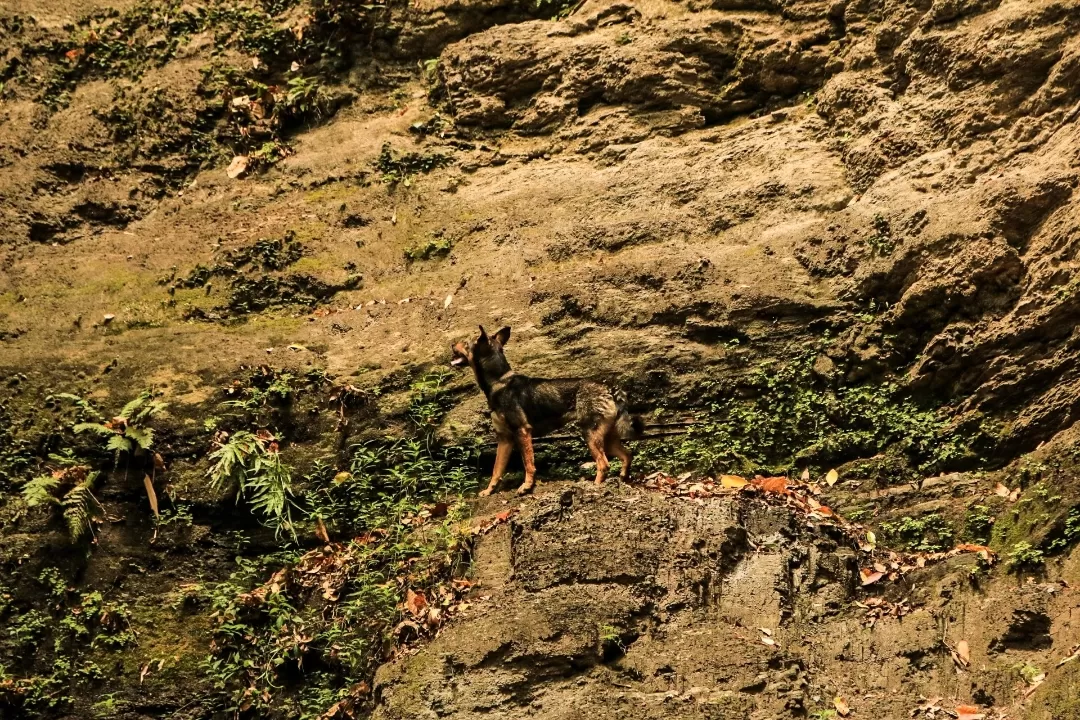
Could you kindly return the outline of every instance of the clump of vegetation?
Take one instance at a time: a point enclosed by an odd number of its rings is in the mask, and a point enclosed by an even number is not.
[[[964,536],[967,541],[976,544],[985,545],[989,543],[992,535],[993,526],[995,519],[989,507],[979,504],[973,504],[967,511],[964,521]]]
[[[408,152],[397,155],[393,152],[390,143],[384,143],[379,156],[375,162],[375,167],[383,183],[392,186],[400,183],[407,187],[411,185],[412,180],[417,174],[426,173],[452,164],[453,160],[450,156],[438,153],[426,153]]]
[[[84,465],[73,465],[30,480],[23,486],[22,495],[28,507],[47,507],[59,510],[66,524],[72,542],[77,542],[88,536],[93,537],[93,523],[104,516],[104,508],[93,492],[100,474]]]
[[[1060,535],[1052,540],[1047,548],[1049,552],[1054,553],[1063,551],[1080,540],[1080,507],[1075,507],[1070,510],[1063,523]]]
[[[72,542],[77,542],[87,537],[93,538],[93,526],[104,514],[104,509],[94,492],[101,474],[76,457],[69,447],[65,452],[49,454],[50,472],[30,479],[23,486],[21,495],[29,508],[46,507],[58,510],[65,521]],[[119,468],[122,462],[127,469],[132,457],[148,457],[150,466],[155,468],[159,460],[147,454],[152,450],[153,431],[148,422],[165,408],[165,404],[156,399],[151,391],[144,391],[122,409],[118,415],[107,421],[92,421],[77,423],[72,428],[75,433],[92,432],[104,439],[103,450],[113,456],[113,467]],[[97,415],[89,404],[74,395],[65,394],[61,397],[75,400],[84,414]],[[157,501],[151,482],[147,482],[146,487],[152,508],[156,511]]]
[[[887,540],[907,550],[918,552],[940,552],[953,546],[954,531],[947,521],[934,512],[915,518],[906,516],[897,521],[881,523],[881,531]]]
[[[277,439],[267,431],[257,432],[239,431],[229,436],[224,433],[219,436],[218,447],[209,457],[215,463],[208,472],[212,487],[217,491],[234,493],[238,499],[245,499],[278,536],[285,532],[295,536],[292,518],[292,482],[291,469],[281,461]]]
[[[873,254],[884,256],[890,255],[895,249],[895,240],[892,234],[890,223],[887,218],[880,214],[875,214],[872,222],[875,233],[866,239],[866,243]]]
[[[73,429],[76,433],[91,432],[105,438],[105,450],[115,454],[115,465],[119,466],[120,460],[151,450],[153,442],[153,430],[148,424],[150,420],[166,408],[166,404],[156,399],[152,391],[146,390],[122,408],[118,415],[105,422],[86,422],[75,425]]]
[[[69,587],[68,581],[56,567],[45,567],[36,577],[40,600],[34,607],[24,601],[12,602],[10,591],[0,585],[0,654],[0,712],[11,712],[16,717],[42,717],[58,713],[71,714],[78,688],[86,688],[105,679],[105,670],[94,661],[108,658],[103,653],[122,651],[136,644],[135,634],[130,625],[130,611],[124,603],[109,601],[98,591],[81,593]],[[34,578],[26,578],[25,583],[35,583]],[[4,661],[12,663],[5,669]]]
[[[290,525],[313,522],[327,546],[300,556],[290,551],[259,560],[239,559],[239,569],[227,582],[200,589],[199,594],[211,607],[217,623],[213,648],[205,666],[225,713],[248,712],[271,718],[318,718],[329,712],[360,713],[370,708],[372,673],[393,645],[433,631],[444,609],[462,586],[450,582],[462,573],[469,556],[470,536],[462,522],[468,510],[459,497],[476,488],[476,448],[440,447],[431,437],[448,406],[443,373],[420,376],[412,384],[408,414],[411,432],[404,438],[367,441],[350,448],[346,471],[319,461],[293,490],[277,494],[295,515]],[[225,451],[225,445],[216,453],[219,464],[232,454],[230,469],[220,468],[223,478],[238,472],[244,457],[259,453],[258,435],[236,433],[230,439],[240,452]],[[355,538],[345,543],[333,543],[334,536]]]
[[[1013,545],[1008,554],[1008,558],[1007,565],[1009,569],[1018,571],[1027,569],[1030,570],[1041,568],[1045,561],[1045,553],[1037,547],[1026,541],[1022,541]]]
[[[452,241],[448,238],[429,238],[423,243],[406,248],[404,252],[404,257],[408,262],[412,262],[448,256],[452,248]]]
[[[931,473],[977,457],[974,448],[986,431],[981,428],[965,433],[950,425],[946,417],[938,410],[923,408],[907,397],[896,383],[886,382],[834,388],[816,381],[811,370],[818,352],[808,351],[785,363],[773,362],[762,364],[748,379],[738,394],[721,382],[705,382],[700,389],[700,396],[708,399],[701,420],[679,441],[650,444],[640,454],[642,466],[675,469],[695,468],[705,472],[730,471],[779,473],[806,465],[833,466],[849,459],[870,457],[885,452],[905,457],[921,473]]]

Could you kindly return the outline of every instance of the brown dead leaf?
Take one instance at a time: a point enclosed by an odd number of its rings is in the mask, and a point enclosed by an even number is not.
[[[863,586],[867,586],[877,582],[885,575],[885,573],[868,568],[864,568],[860,570],[861,584]]]
[[[753,484],[761,488],[765,493],[788,494],[786,477],[764,477],[758,476],[753,480]]]
[[[810,473],[808,468],[802,472],[801,477],[801,481],[804,482],[808,482],[810,479]]]
[[[840,717],[847,717],[851,711],[849,706],[843,698],[839,696],[834,698],[833,703],[835,710]]]
[[[1010,493],[1009,489],[1003,484],[999,482],[995,485],[994,489],[994,493],[999,496],[1005,498],[1009,497]]]
[[[835,485],[838,480],[838,473],[834,468],[828,471],[826,478],[826,484],[831,487],[831,486]]]
[[[327,544],[331,542],[325,525],[322,518],[316,517],[316,523],[315,534],[321,541]]]
[[[159,512],[158,499],[154,488],[152,478],[148,475],[144,474],[144,485],[150,506],[155,518],[159,518]]]
[[[1008,498],[1009,502],[1015,503],[1019,498],[1023,490],[1019,487],[1017,487],[1009,494]]]
[[[249,162],[248,156],[240,155],[236,155],[231,161],[227,169],[227,176],[231,179],[236,179],[245,174],[248,168]]]
[[[958,654],[965,664],[966,665],[970,665],[970,651],[968,642],[965,640],[960,640],[957,644],[956,649]]]
[[[983,713],[981,713],[978,706],[964,705],[956,707],[956,712],[957,720],[982,720],[987,716]]]
[[[415,592],[409,588],[406,594],[405,608],[412,616],[420,617],[427,604],[427,597],[421,592]]]
[[[1069,655],[1057,663],[1057,668],[1069,662],[1076,660],[1080,657],[1080,643],[1071,649],[1070,655]]]

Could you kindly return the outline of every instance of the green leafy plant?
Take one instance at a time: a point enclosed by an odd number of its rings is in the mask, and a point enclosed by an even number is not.
[[[73,429],[77,433],[92,432],[104,438],[106,450],[115,452],[117,465],[122,456],[134,454],[139,451],[150,451],[153,443],[153,430],[148,424],[149,420],[166,408],[166,404],[156,399],[152,391],[146,390],[141,393],[124,407],[117,416],[106,422],[87,422],[76,424]]]
[[[262,430],[257,433],[239,431],[218,441],[218,447],[209,457],[215,462],[207,473],[213,487],[217,492],[233,491],[239,499],[246,499],[252,508],[279,536],[286,531],[296,537],[292,519],[293,496],[291,469],[281,461],[277,440],[269,432]]]
[[[403,253],[406,260],[411,263],[412,262],[447,256],[450,252],[452,248],[452,241],[448,238],[429,238],[425,242],[406,248]]]
[[[1069,512],[1065,519],[1060,536],[1053,539],[1047,548],[1049,552],[1060,552],[1080,540],[1080,507],[1073,507]]]
[[[921,407],[906,396],[896,383],[888,382],[833,388],[816,380],[812,369],[819,354],[829,344],[826,339],[818,349],[802,352],[787,362],[765,362],[749,375],[739,393],[722,380],[706,380],[696,390],[705,407],[697,424],[679,440],[652,443],[641,448],[638,467],[668,470],[695,468],[703,472],[729,471],[778,473],[809,465],[830,467],[849,459],[889,452],[906,459],[921,473],[935,472],[976,456],[973,448],[991,433],[989,428],[980,427],[963,431],[950,425],[941,412]]]
[[[1022,541],[1013,545],[1008,554],[1007,566],[1012,570],[1036,569],[1042,566],[1045,560],[1045,554],[1042,550],[1028,542]]]
[[[376,170],[380,173],[382,182],[393,187],[399,183],[409,186],[413,177],[420,173],[428,173],[451,164],[453,160],[450,156],[438,153],[421,153],[411,152],[395,155],[389,142],[384,144],[375,163]]]
[[[944,550],[952,546],[954,534],[950,525],[939,514],[931,513],[915,518],[906,516],[897,521],[881,523],[881,530],[886,539],[899,545],[905,549],[918,552],[936,552]]]
[[[58,509],[65,521],[72,542],[77,542],[87,536],[93,536],[93,523],[104,515],[104,508],[92,492],[100,474],[83,465],[72,465],[55,471],[51,474],[37,477],[26,482],[22,489],[22,496],[29,507],[48,507]]]
[[[984,545],[990,541],[995,519],[991,512],[989,507],[979,504],[975,504],[968,508],[964,522],[964,531],[965,539],[973,543]]]

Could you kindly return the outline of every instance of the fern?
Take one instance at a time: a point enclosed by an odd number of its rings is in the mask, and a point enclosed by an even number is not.
[[[135,426],[128,426],[125,431],[125,437],[135,442],[141,448],[145,450],[149,450],[153,441],[153,430],[150,428],[146,428]]]
[[[27,482],[22,489],[22,495],[29,507],[46,506],[60,507],[72,541],[77,542],[88,534],[92,534],[92,522],[103,515],[103,508],[92,491],[100,473],[88,471],[87,466],[71,466],[62,470],[58,470],[49,475],[35,478]]]
[[[103,424],[95,422],[88,422],[84,423],[80,423],[73,426],[74,433],[80,433],[90,431],[105,436],[114,434],[114,431],[110,428]]]
[[[245,497],[251,506],[278,535],[286,529],[296,538],[291,518],[292,499],[292,481],[290,468],[282,462],[272,438],[268,433],[264,437],[247,431],[238,431],[209,456],[215,462],[208,472],[212,487],[219,492],[234,489],[238,500]]]
[[[106,445],[106,449],[119,453],[124,452],[129,452],[132,448],[132,444],[129,439],[121,435],[114,434],[109,437]]]
[[[148,390],[144,390],[141,394],[131,401],[121,410],[120,417],[124,418],[130,424],[136,424],[157,414],[166,408],[167,404],[154,399],[152,392]]]
[[[52,475],[45,475],[27,481],[21,492],[24,500],[30,508],[42,505],[54,505],[60,503],[54,494],[60,484],[59,477]]]
[[[77,542],[88,534],[93,535],[92,522],[103,515],[103,508],[91,491],[99,474],[95,472],[88,474],[84,480],[72,488],[64,497],[61,503],[63,507],[63,515],[68,527],[70,537],[73,542]]]

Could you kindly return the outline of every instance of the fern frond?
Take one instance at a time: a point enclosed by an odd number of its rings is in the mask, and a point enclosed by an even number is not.
[[[69,393],[58,393],[55,397],[71,401],[82,413],[97,415],[97,411],[93,407],[90,402],[76,395]]]
[[[90,474],[85,480],[74,487],[62,499],[63,513],[72,542],[77,542],[88,534],[92,534],[92,524],[94,520],[103,516],[104,510],[97,498],[93,495],[92,490],[98,476],[96,472]]]
[[[207,474],[211,481],[211,487],[220,492],[233,484],[243,488],[249,463],[253,463],[259,454],[264,451],[265,445],[258,437],[247,431],[238,431],[229,438],[227,442],[209,456],[215,463],[210,469]]]
[[[109,450],[113,450],[119,452],[129,452],[134,448],[131,440],[124,436],[114,433],[109,439],[106,448]]]
[[[165,410],[168,406],[167,403],[157,400],[150,400],[134,418],[133,420],[137,423],[154,416]]]
[[[140,447],[145,450],[149,450],[153,441],[153,430],[150,428],[139,427],[129,425],[125,431],[125,436],[135,442]]]
[[[252,475],[248,480],[247,487],[250,492],[250,500],[253,510],[260,514],[275,531],[279,535],[286,528],[295,535],[291,521],[291,504],[292,484],[291,473],[288,467],[282,463],[277,453],[268,453],[260,462],[260,472]]]
[[[144,390],[139,395],[124,406],[119,415],[130,422],[135,414],[145,403],[151,399],[151,392]]]
[[[49,475],[34,478],[26,482],[21,491],[22,496],[29,507],[34,507],[47,504],[52,505],[60,504],[54,493],[60,485],[60,480],[56,477]]]
[[[110,435],[115,434],[113,430],[100,423],[92,422],[85,423],[80,423],[73,426],[74,433],[80,433],[90,431],[102,435]]]

